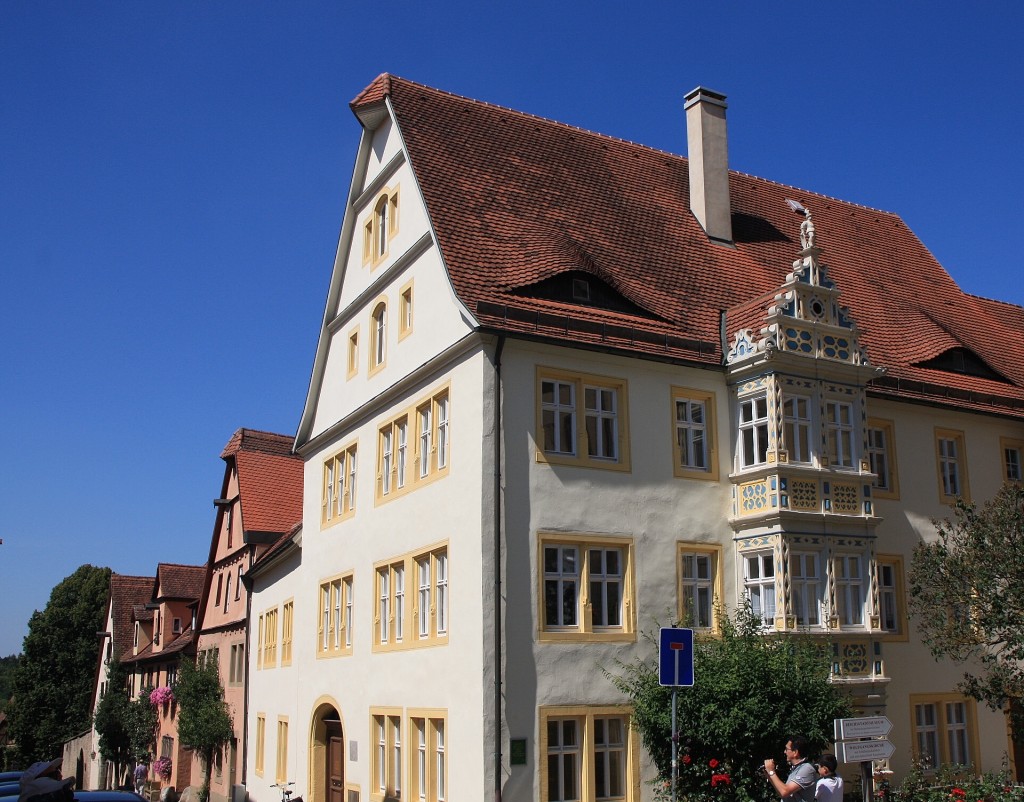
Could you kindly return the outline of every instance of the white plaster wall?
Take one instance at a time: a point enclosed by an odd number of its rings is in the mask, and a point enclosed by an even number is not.
[[[304,523],[300,593],[296,594],[294,659],[302,674],[297,691],[298,717],[306,737],[316,701],[326,695],[338,701],[346,742],[346,783],[359,786],[365,799],[370,797],[370,707],[441,708],[448,711],[449,787],[475,799],[484,793],[482,774],[487,763],[487,746],[482,739],[482,717],[490,708],[490,687],[485,685],[481,668],[490,620],[480,588],[490,581],[483,565],[491,545],[481,546],[481,520],[491,516],[483,464],[486,453],[484,425],[489,421],[482,385],[490,368],[484,355],[475,351],[403,395],[402,400],[382,408],[307,459],[305,472]],[[383,653],[372,652],[374,563],[444,542],[448,543],[450,608],[449,644]],[[451,445],[449,474],[386,503],[374,505],[377,428],[414,401],[447,384],[450,389]],[[316,594],[321,581],[349,571],[353,571],[354,613],[353,654],[318,660],[315,655],[318,622]],[[320,529],[322,460],[354,439],[359,443],[356,515],[324,530]],[[309,782],[303,766],[298,767],[302,783]],[[407,575],[406,594],[416,592]],[[350,760],[352,741],[358,757]]]
[[[289,723],[288,780],[297,782],[294,788],[296,795],[303,793],[308,757],[308,720],[301,715],[297,700],[301,676],[301,645],[293,630],[292,666],[281,666],[281,646],[280,633],[282,621],[281,607],[286,600],[294,599],[294,621],[310,615],[317,605],[316,597],[303,582],[302,571],[297,558],[293,556],[256,580],[253,588],[247,660],[248,664],[248,686],[247,747],[245,756],[244,779],[250,799],[254,802],[280,802],[280,792],[270,786],[276,782],[277,724],[279,716],[287,717]],[[274,607],[278,609],[278,651],[277,666],[270,668],[257,668],[258,657],[257,652],[260,614]],[[261,777],[256,771],[256,719],[258,714],[265,715],[264,771]]]
[[[729,544],[733,535],[726,521],[730,498],[727,478],[729,463],[728,397],[722,373],[632,360],[608,355],[510,342],[503,357],[505,386],[507,569],[506,691],[509,737],[528,738],[528,766],[511,768],[510,798],[537,797],[538,789],[537,709],[539,705],[620,703],[624,701],[601,671],[650,652],[640,636],[635,643],[537,643],[537,531],[595,533],[633,537],[637,594],[637,628],[643,632],[671,623],[676,613],[676,545],[679,540]],[[631,472],[551,465],[536,462],[536,365],[627,379],[631,460]],[[716,440],[721,482],[687,480],[673,476],[671,386],[701,389],[716,393]],[[724,572],[726,598],[734,598],[735,588],[726,549]],[[645,778],[653,772],[645,765]]]
[[[312,434],[319,434],[386,388],[469,333],[471,328],[455,295],[440,256],[433,242],[413,262],[404,264],[403,256],[425,235],[430,235],[429,221],[410,165],[406,162],[386,181],[390,188],[399,187],[398,234],[390,241],[388,256],[376,266],[363,263],[363,225],[372,212],[376,195],[346,213],[353,218],[351,242],[339,256],[335,271],[344,270],[338,298],[329,302],[333,312],[323,383],[316,408]],[[371,313],[381,297],[387,302],[386,359],[385,368],[370,375]],[[397,131],[389,122],[376,131],[369,154],[367,183],[401,147]],[[411,332],[399,339],[400,292],[411,280],[413,292],[413,320]],[[348,341],[353,328],[358,330],[358,369],[355,376],[348,377]],[[372,293],[357,305],[356,301],[372,286]]]
[[[909,571],[914,546],[921,541],[936,540],[935,521],[953,517],[952,508],[939,502],[935,436],[935,427],[964,431],[969,482],[973,501],[980,506],[996,493],[1002,481],[1002,458],[999,437],[1024,439],[1024,426],[1000,418],[869,398],[869,416],[893,421],[900,496],[898,500],[876,499],[876,511],[884,520],[878,529],[877,552],[903,555],[905,569]],[[890,764],[899,777],[910,769],[914,732],[909,694],[954,693],[966,667],[948,660],[935,661],[921,641],[912,620],[906,623],[909,638],[905,642],[889,641],[882,643],[887,671],[892,678],[886,690],[888,704],[884,712],[894,724],[889,739],[897,747]],[[987,770],[997,770],[1008,747],[1004,716],[979,703],[977,709],[980,756]]]

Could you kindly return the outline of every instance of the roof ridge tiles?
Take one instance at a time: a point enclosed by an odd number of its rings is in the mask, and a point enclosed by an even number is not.
[[[477,105],[514,114],[528,120],[548,123],[556,127],[589,135],[602,139],[641,148],[652,153],[668,156],[685,161],[689,161],[686,156],[639,142],[582,127],[551,118],[517,109],[494,102],[477,99],[390,74],[392,85],[395,81]]]
[[[729,168],[729,172],[749,179],[766,183],[782,188],[813,195],[824,200],[833,201],[848,206],[853,206],[861,209],[891,216],[901,223],[903,218],[896,212],[875,207],[822,193],[760,176]]]
[[[965,291],[964,294],[966,297],[982,301],[988,303],[993,303],[1009,307],[1016,310],[1020,310],[1024,311],[1024,305],[1019,305],[1012,302],[996,298],[991,298],[977,294],[971,293]]]

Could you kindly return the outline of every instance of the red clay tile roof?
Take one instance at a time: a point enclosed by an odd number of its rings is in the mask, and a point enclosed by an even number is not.
[[[242,524],[246,531],[287,533],[302,517],[303,459],[292,452],[293,438],[283,435],[241,428],[232,436],[221,455],[224,460],[234,459],[238,476]]]
[[[784,201],[791,197],[812,211],[823,261],[856,322],[871,361],[889,371],[874,383],[878,392],[1024,416],[1024,309],[964,293],[898,216],[737,172],[729,173],[735,248],[711,244],[689,209],[688,164],[686,158],[444,92],[389,75],[381,75],[352,102],[353,111],[364,118],[389,95],[455,291],[484,328],[673,359],[721,364],[720,313],[778,289],[799,250],[799,218]],[[646,313],[629,315],[523,296],[523,288],[572,269],[597,275]],[[914,366],[953,347],[969,348],[1006,379],[1006,383]]]
[[[201,594],[206,571],[206,565],[200,566],[158,563],[156,582],[154,586],[154,598],[163,599],[197,600]]]
[[[133,612],[137,605],[144,610],[144,606],[151,598],[154,581],[153,577],[146,577],[123,575],[112,572],[110,582],[110,597],[112,624],[112,654],[119,655],[132,646],[134,635],[134,623]]]

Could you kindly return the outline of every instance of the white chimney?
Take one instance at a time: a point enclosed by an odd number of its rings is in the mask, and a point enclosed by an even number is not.
[[[690,197],[690,208],[710,238],[718,241],[732,243],[731,215],[728,179],[728,152],[725,95],[698,86],[685,96],[685,104],[688,146]]]

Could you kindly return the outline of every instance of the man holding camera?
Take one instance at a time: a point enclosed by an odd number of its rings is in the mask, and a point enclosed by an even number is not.
[[[807,756],[810,748],[807,739],[802,736],[794,735],[787,740],[785,748],[786,761],[792,766],[785,784],[777,774],[775,760],[770,758],[764,761],[764,767],[769,781],[781,799],[796,802],[814,802],[816,789],[817,773]]]

